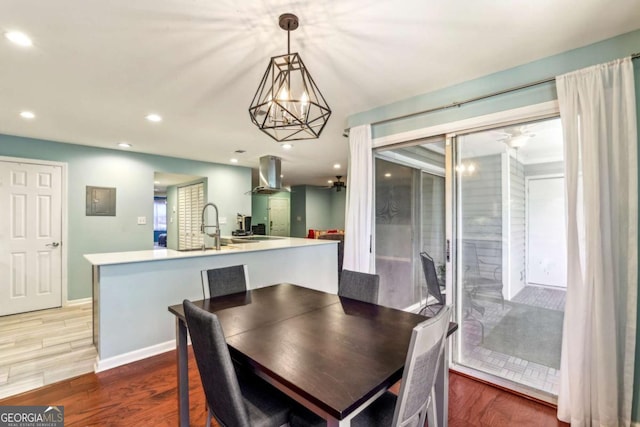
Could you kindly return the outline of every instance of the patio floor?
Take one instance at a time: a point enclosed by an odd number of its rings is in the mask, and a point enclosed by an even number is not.
[[[503,308],[499,302],[487,301],[481,301],[485,311],[482,315],[474,311],[471,318],[464,319],[462,327],[463,340],[462,357],[460,364],[492,374],[558,396],[559,370],[519,357],[510,354],[496,351],[483,347],[482,326],[484,330],[484,338],[488,336],[493,328],[507,315],[511,308],[507,302]],[[535,286],[527,286],[510,301],[517,303],[553,310],[564,311],[566,293],[564,289],[558,289]],[[511,338],[517,340],[519,336],[515,335]],[[510,343],[515,347],[517,343]]]

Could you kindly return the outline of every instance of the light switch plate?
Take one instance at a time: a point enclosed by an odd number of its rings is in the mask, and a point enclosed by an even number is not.
[[[145,216],[141,216],[137,218],[137,224],[140,225],[146,225],[146,218]]]
[[[225,217],[220,217],[219,219],[219,223],[222,224],[226,224],[227,222],[227,218]]]

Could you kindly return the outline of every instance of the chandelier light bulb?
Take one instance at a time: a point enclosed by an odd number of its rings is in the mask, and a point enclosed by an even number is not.
[[[309,99],[307,94],[305,90],[302,94],[301,99],[301,114],[304,118],[305,112],[305,110],[308,104],[309,100]]]

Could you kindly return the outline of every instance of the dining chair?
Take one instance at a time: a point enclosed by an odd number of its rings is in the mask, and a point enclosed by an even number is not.
[[[421,308],[420,313],[422,313],[426,310],[429,310],[432,314],[436,314],[446,303],[444,286],[441,286],[437,276],[434,260],[427,252],[421,252],[420,255],[423,272],[426,281],[427,289],[427,302],[423,308]],[[430,295],[436,300],[430,303],[428,303],[429,297]],[[438,310],[432,310],[435,306],[439,307]]]
[[[210,427],[212,416],[220,426],[237,427],[272,427],[287,425],[292,401],[273,387],[254,375],[237,376],[220,323],[216,315],[204,310],[187,300],[183,300],[183,307],[197,365],[204,390],[208,409],[207,427]]]
[[[463,242],[462,251],[463,277],[463,285],[469,292],[472,298],[478,297],[499,300],[504,309],[504,303],[503,286],[500,266],[487,263],[483,261],[479,258],[476,244],[473,242]],[[489,270],[489,273],[481,271],[481,264],[488,266],[483,270]]]
[[[439,366],[442,360],[450,316],[451,306],[444,306],[435,316],[426,320],[414,327],[412,333],[398,396],[387,391],[358,414],[351,421],[351,426],[362,427],[385,427],[424,426],[427,418],[429,427],[437,427],[437,423],[434,386]],[[289,423],[291,427],[321,427],[326,425],[325,420],[309,411],[293,408]]]
[[[379,283],[380,277],[376,274],[370,274],[343,269],[340,276],[338,291],[338,295],[344,297],[359,300],[365,302],[376,304],[378,303]]]
[[[204,299],[235,293],[244,292],[247,290],[249,282],[248,277],[248,270],[247,265],[237,265],[233,266],[204,270],[201,271],[202,282]]]

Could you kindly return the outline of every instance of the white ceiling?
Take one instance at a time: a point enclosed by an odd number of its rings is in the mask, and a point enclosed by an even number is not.
[[[460,155],[462,159],[477,157],[505,152],[509,152],[525,165],[542,163],[559,162],[564,159],[563,147],[562,126],[559,117],[526,124],[488,130],[459,136],[463,142]],[[526,136],[522,145],[516,148],[510,148],[510,138],[521,133]]]
[[[0,39],[0,133],[109,148],[124,140],[131,143],[135,151],[228,164],[236,149],[246,150],[238,164],[257,168],[259,156],[269,154],[282,156],[283,184],[324,184],[337,173],[332,164],[342,163],[341,175],[346,175],[347,141],[342,135],[349,115],[592,43],[640,28],[640,0],[509,0],[457,0],[447,1],[421,0],[261,1],[199,0],[1,0],[0,5],[0,31],[24,30],[35,42],[29,50]],[[297,141],[288,152],[251,124],[247,110],[271,56],[286,53],[286,33],[277,26],[278,15],[289,11],[300,17],[300,28],[291,34],[292,51],[298,51],[334,113],[319,140]],[[150,111],[164,116],[161,123],[148,123],[144,118]],[[32,110],[38,116],[29,122],[17,116],[21,110]]]

